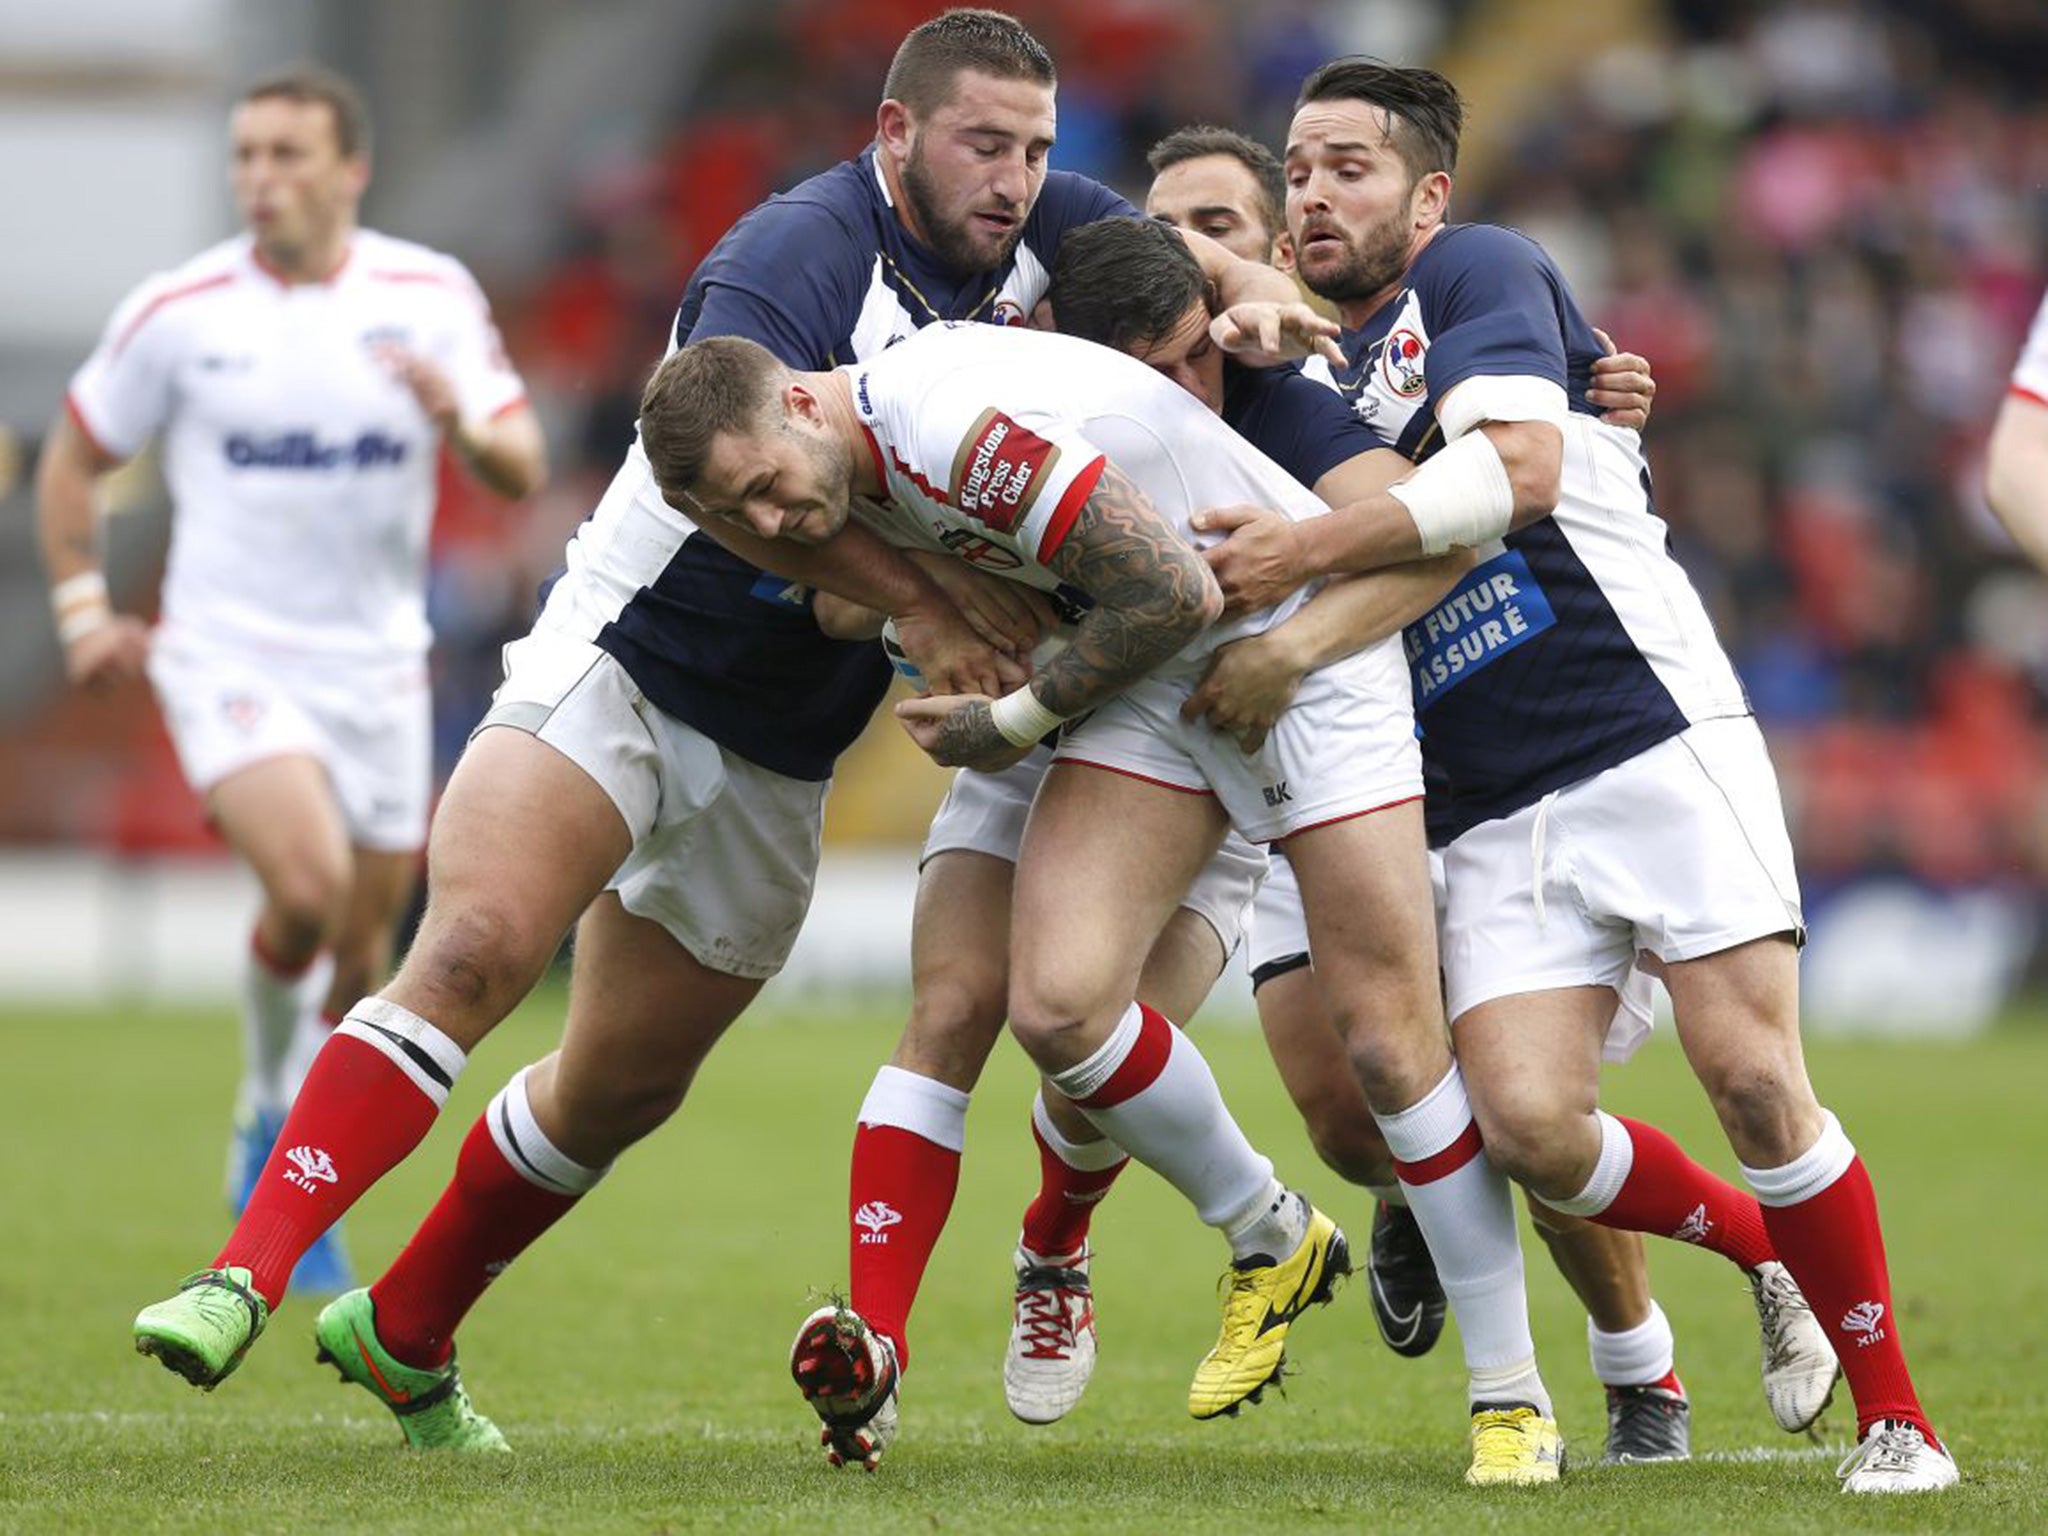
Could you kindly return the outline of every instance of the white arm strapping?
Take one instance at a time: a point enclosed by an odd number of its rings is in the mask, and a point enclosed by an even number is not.
[[[1483,432],[1468,432],[1437,452],[1406,479],[1390,487],[1388,492],[1404,504],[1417,527],[1424,555],[1437,556],[1452,548],[1477,547],[1504,537],[1510,529],[1514,508],[1514,492],[1506,467],[1490,437]]]
[[[1437,407],[1436,415],[1447,442],[1456,442],[1486,422],[1544,421],[1562,428],[1570,418],[1570,406],[1564,390],[1554,382],[1535,376],[1503,375],[1473,375],[1452,388]]]
[[[1064,722],[1067,717],[1055,713],[1040,702],[1028,684],[992,702],[990,709],[991,722],[1007,742],[1020,747],[1033,745]]]

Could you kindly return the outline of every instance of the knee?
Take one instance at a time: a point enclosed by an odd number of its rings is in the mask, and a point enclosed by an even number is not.
[[[1475,1097],[1474,1112],[1488,1160],[1506,1177],[1540,1193],[1564,1200],[1577,1193],[1586,1180],[1578,1165],[1583,1117],[1568,1109],[1511,1097],[1499,1102],[1485,1103]]]
[[[1410,1106],[1442,1081],[1449,1067],[1449,1053],[1440,1032],[1433,1029],[1389,1028],[1385,1019],[1368,1018],[1355,1011],[1339,1009],[1337,1015],[1352,1071],[1369,1104],[1382,1114]]]
[[[347,897],[350,872],[347,863],[308,857],[294,862],[273,876],[265,888],[265,902],[270,919],[289,947],[307,954],[332,941],[341,923]]]
[[[1799,1127],[1818,1119],[1819,1112],[1802,1070],[1782,1062],[1757,1059],[1740,1063],[1709,1074],[1703,1082],[1725,1131],[1745,1161],[1768,1167],[1793,1159],[1803,1148],[1795,1144]]]
[[[1386,1186],[1396,1180],[1391,1154],[1364,1104],[1351,1094],[1342,1104],[1323,1101],[1304,1108],[1304,1115],[1311,1143],[1322,1163],[1346,1181],[1358,1186]]]
[[[1001,976],[949,973],[915,978],[909,1025],[891,1063],[965,1090],[971,1090],[1004,1023],[1006,1000]]]
[[[1074,998],[1049,989],[1027,985],[1011,989],[1008,1011],[1010,1029],[1017,1041],[1042,1071],[1057,1071],[1077,1063],[1091,1054],[1086,1040],[1091,1011]]]
[[[586,1167],[601,1168],[665,1123],[679,1110],[689,1087],[688,1078],[645,1078],[635,1081],[595,1083],[575,1080],[558,1073],[554,1078],[545,1111],[537,1101],[533,1108],[562,1153]]]
[[[503,907],[477,901],[447,914],[431,907],[402,968],[401,976],[460,1011],[490,1010],[507,1011],[529,990],[553,955],[559,936],[544,935],[518,914]]]

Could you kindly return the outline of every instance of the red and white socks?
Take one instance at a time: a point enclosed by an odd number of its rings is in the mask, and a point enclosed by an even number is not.
[[[854,1139],[849,1195],[850,1303],[854,1311],[895,1346],[899,1369],[908,1366],[907,1321],[932,1252],[948,1218],[957,1188],[969,1093],[908,1070],[886,1065],[879,1069],[859,1113]]]
[[[1619,1388],[1652,1386],[1683,1395],[1675,1373],[1675,1338],[1671,1325],[1659,1305],[1652,1299],[1649,1318],[1635,1327],[1617,1332],[1604,1332],[1589,1316],[1588,1321],[1589,1354],[1594,1375],[1603,1386]]]
[[[1758,1200],[1692,1161],[1672,1138],[1654,1126],[1595,1110],[1602,1146],[1587,1184],[1569,1199],[1543,1201],[1551,1208],[1613,1228],[1661,1236],[1707,1248],[1749,1272],[1777,1257]]]
[[[1454,1061],[1443,1079],[1415,1104],[1396,1113],[1374,1116],[1390,1149],[1409,1206],[1422,1228],[1462,1339],[1472,1404],[1529,1403],[1550,1418],[1551,1401],[1536,1366],[1515,1211],[1507,1180],[1487,1161],[1459,1069]]]
[[[1072,1142],[1051,1118],[1042,1087],[1033,1102],[1032,1132],[1040,1154],[1041,1184],[1023,1219],[1021,1244],[1031,1255],[1048,1263],[1078,1258],[1085,1247],[1094,1210],[1130,1162],[1129,1154],[1107,1136],[1090,1142]]]
[[[251,1269],[255,1288],[275,1307],[300,1256],[374,1183],[406,1157],[426,1134],[466,1061],[466,1053],[428,1021],[385,999],[369,998],[353,1007],[315,1060],[241,1216],[213,1266],[240,1265]]]
[[[236,1101],[239,1116],[282,1117],[306,1071],[306,1062],[293,1060],[302,1048],[311,1021],[317,1018],[334,971],[332,956],[323,950],[296,967],[286,966],[267,950],[259,933],[252,930],[247,968],[243,979],[241,1016],[244,1068]]]
[[[1203,1222],[1223,1230],[1237,1259],[1260,1253],[1284,1259],[1298,1247],[1306,1229],[1306,1210],[1275,1180],[1271,1163],[1252,1148],[1226,1107],[1207,1063],[1192,1042],[1155,1010],[1133,1002],[1103,1044],[1083,1061],[1046,1077],[1053,1088],[1071,1098],[1103,1132],[1135,1158],[1163,1176],[1193,1203]]]
[[[1824,1111],[1823,1127],[1813,1146],[1790,1163],[1770,1169],[1742,1168],[1763,1209],[1764,1221],[1778,1256],[1797,1282],[1837,1354],[1856,1402],[1859,1436],[1879,1419],[1902,1420],[1918,1426],[1932,1442],[1935,1438],[1914,1389],[1900,1343],[1876,1201],[1867,1172],[1834,1114]]]
[[[491,1282],[574,1206],[609,1170],[577,1164],[550,1141],[534,1117],[526,1090],[530,1067],[522,1069],[492,1100],[465,1140],[450,1184],[396,1261],[370,1288],[379,1340],[397,1360],[420,1369],[438,1369],[452,1357],[454,1332]]]

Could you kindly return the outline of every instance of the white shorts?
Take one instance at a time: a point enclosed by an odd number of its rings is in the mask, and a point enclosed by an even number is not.
[[[1309,942],[1299,886],[1290,863],[1282,857],[1272,860],[1272,868],[1255,901],[1249,929],[1247,960],[1255,990],[1267,981],[1310,963]],[[1654,1026],[1654,980],[1632,963],[1617,988],[1618,1006],[1603,1044],[1603,1056],[1612,1063],[1628,1060]],[[1447,899],[1442,853],[1432,849],[1428,857],[1440,935]]]
[[[271,654],[162,627],[153,636],[147,668],[185,777],[202,797],[231,775],[265,758],[309,755],[324,766],[353,844],[392,853],[415,850],[424,843],[432,792],[432,703],[425,664],[415,658],[396,663],[321,660]]]
[[[1510,815],[1472,828],[1445,848],[1447,903],[1441,930],[1448,1010],[1452,1020],[1482,1002],[1513,994],[1586,985],[1625,986],[1641,951],[1668,962],[1700,958],[1755,939],[1790,932],[1803,943],[1803,920],[1794,864],[1776,780],[1761,733],[1752,718],[1738,717],[1700,723],[1637,756]],[[1647,1024],[1629,1041],[1608,1040],[1608,1059],[1623,1059],[1647,1033]]]
[[[766,980],[782,968],[809,908],[819,859],[823,804],[829,783],[788,778],[742,759],[650,703],[615,659],[595,646],[545,627],[504,648],[506,676],[478,730],[500,725],[524,730],[564,754],[605,790],[633,834],[633,850],[609,883],[628,911],[662,925],[701,965],[735,976]]]
[[[964,769],[957,772],[934,818],[920,857],[920,865],[940,853],[959,850],[980,852],[1015,864],[1033,799],[1054,755],[1040,747],[1012,768],[993,774]],[[1226,956],[1233,954],[1245,931],[1253,899],[1269,865],[1266,854],[1234,833],[1228,833],[1214,856],[1197,875],[1181,905],[1203,919],[1215,931]]]
[[[1309,675],[1257,754],[1246,756],[1234,737],[1178,712],[1203,675],[1200,663],[1149,676],[1064,729],[1056,759],[1116,771],[1186,793],[1215,794],[1239,834],[1255,843],[1271,842],[1326,824],[1420,797],[1423,789],[1410,682],[1397,635]]]

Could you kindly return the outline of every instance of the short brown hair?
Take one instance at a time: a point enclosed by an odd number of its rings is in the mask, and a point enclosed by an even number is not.
[[[370,144],[369,114],[361,94],[351,81],[321,66],[308,64],[285,69],[257,80],[240,97],[242,104],[271,98],[325,105],[329,110],[337,148],[343,159],[368,155]]]
[[[1058,331],[1122,351],[1158,343],[1175,331],[1195,303],[1208,299],[1208,283],[1200,265],[1177,231],[1154,219],[1110,218],[1097,220],[1068,232],[1060,242],[1047,295]]]
[[[883,97],[901,102],[920,118],[951,101],[959,73],[970,69],[1003,80],[1030,80],[1050,87],[1056,83],[1056,71],[1049,52],[1015,17],[993,10],[956,7],[918,26],[906,35],[893,58],[883,86]]]
[[[693,342],[670,354],[656,369],[642,395],[639,421],[641,441],[663,495],[693,493],[702,474],[714,438],[722,431],[745,433],[755,428],[790,370],[762,345],[741,337],[719,336]]]
[[[1285,176],[1278,158],[1265,145],[1234,130],[1204,123],[1180,128],[1151,147],[1146,158],[1154,177],[1174,166],[1213,155],[1236,159],[1252,175],[1259,195],[1259,209],[1269,241],[1285,231]]]
[[[1395,66],[1367,57],[1344,57],[1325,64],[1306,77],[1296,103],[1297,110],[1318,99],[1356,100],[1384,110],[1393,122],[1392,141],[1415,182],[1433,172],[1455,173],[1465,107],[1459,94],[1448,78],[1433,70]]]

